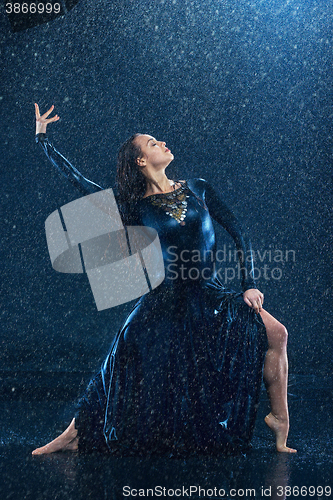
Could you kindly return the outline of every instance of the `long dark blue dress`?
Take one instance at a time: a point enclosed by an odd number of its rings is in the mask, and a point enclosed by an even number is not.
[[[154,195],[138,201],[132,223],[155,228],[158,232],[163,253],[166,277],[162,284],[138,300],[116,337],[109,353],[100,370],[91,381],[80,402],[76,418],[80,450],[103,450],[117,454],[161,454],[218,453],[234,449],[244,449],[249,445],[253,431],[261,386],[263,365],[267,344],[265,328],[260,317],[243,302],[242,294],[227,290],[220,281],[215,266],[215,235],[211,217],[224,227],[234,239],[239,254],[243,291],[256,286],[251,274],[252,263],[248,257],[248,249],[238,222],[210,185],[202,179],[193,179],[183,183],[171,193]],[[36,139],[54,165],[85,195],[103,189],[84,178],[49,142],[44,134],[39,134]]]

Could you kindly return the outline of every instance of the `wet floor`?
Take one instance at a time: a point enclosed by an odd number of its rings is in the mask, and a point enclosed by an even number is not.
[[[46,401],[20,396],[15,398],[3,397],[1,402],[0,485],[0,500],[38,499],[99,500],[141,497],[216,498],[314,498],[318,499],[332,498],[333,478],[332,385],[330,381],[311,377],[293,376],[290,385],[290,408],[292,424],[289,443],[298,449],[297,455],[277,454],[274,449],[272,437],[262,421],[268,406],[264,393],[261,402],[251,450],[245,455],[221,457],[195,457],[187,459],[163,458],[116,458],[100,455],[84,455],[73,453],[59,453],[47,456],[31,457],[31,450],[52,438],[63,429],[64,422],[69,421],[72,413],[72,400],[62,398],[57,400],[53,395]]]

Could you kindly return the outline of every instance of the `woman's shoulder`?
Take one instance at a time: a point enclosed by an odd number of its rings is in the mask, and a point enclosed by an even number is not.
[[[202,178],[190,178],[192,179],[187,179],[185,182],[189,185],[200,186],[204,186],[202,187],[209,185],[208,181],[206,179]]]
[[[202,197],[204,196],[206,190],[209,186],[209,184],[205,179],[201,178],[193,178],[186,180],[186,182],[189,188],[199,196]]]

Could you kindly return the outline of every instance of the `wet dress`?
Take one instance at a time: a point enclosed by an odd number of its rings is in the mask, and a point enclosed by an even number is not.
[[[256,287],[251,274],[252,261],[248,257],[249,249],[237,220],[208,182],[202,179],[193,179],[182,182],[173,192],[157,194],[141,199],[137,204],[131,225],[136,224],[155,228],[159,235],[165,267],[165,279],[158,287],[143,296],[137,301],[114,340],[109,353],[97,374],[90,382],[80,401],[76,417],[80,450],[103,450],[118,455],[142,454],[186,455],[196,453],[219,453],[234,449],[243,450],[247,448],[252,437],[261,386],[263,366],[267,345],[267,337],[261,317],[245,304],[242,294],[226,289],[219,278],[214,259],[216,248],[212,218],[224,227],[234,239],[239,258],[243,291]],[[84,195],[103,189],[84,177],[50,144],[44,133],[35,137],[51,161]]]

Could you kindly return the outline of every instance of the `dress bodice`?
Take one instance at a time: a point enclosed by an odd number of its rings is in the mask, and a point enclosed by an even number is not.
[[[203,199],[196,196],[186,181],[181,187],[170,193],[153,195],[142,199],[138,204],[138,211],[141,224],[156,229],[159,235],[165,266],[166,281],[174,282],[187,281],[201,281],[209,279],[214,275],[215,252],[216,248],[214,228],[206,205]],[[190,182],[194,187],[201,182],[197,179]]]

